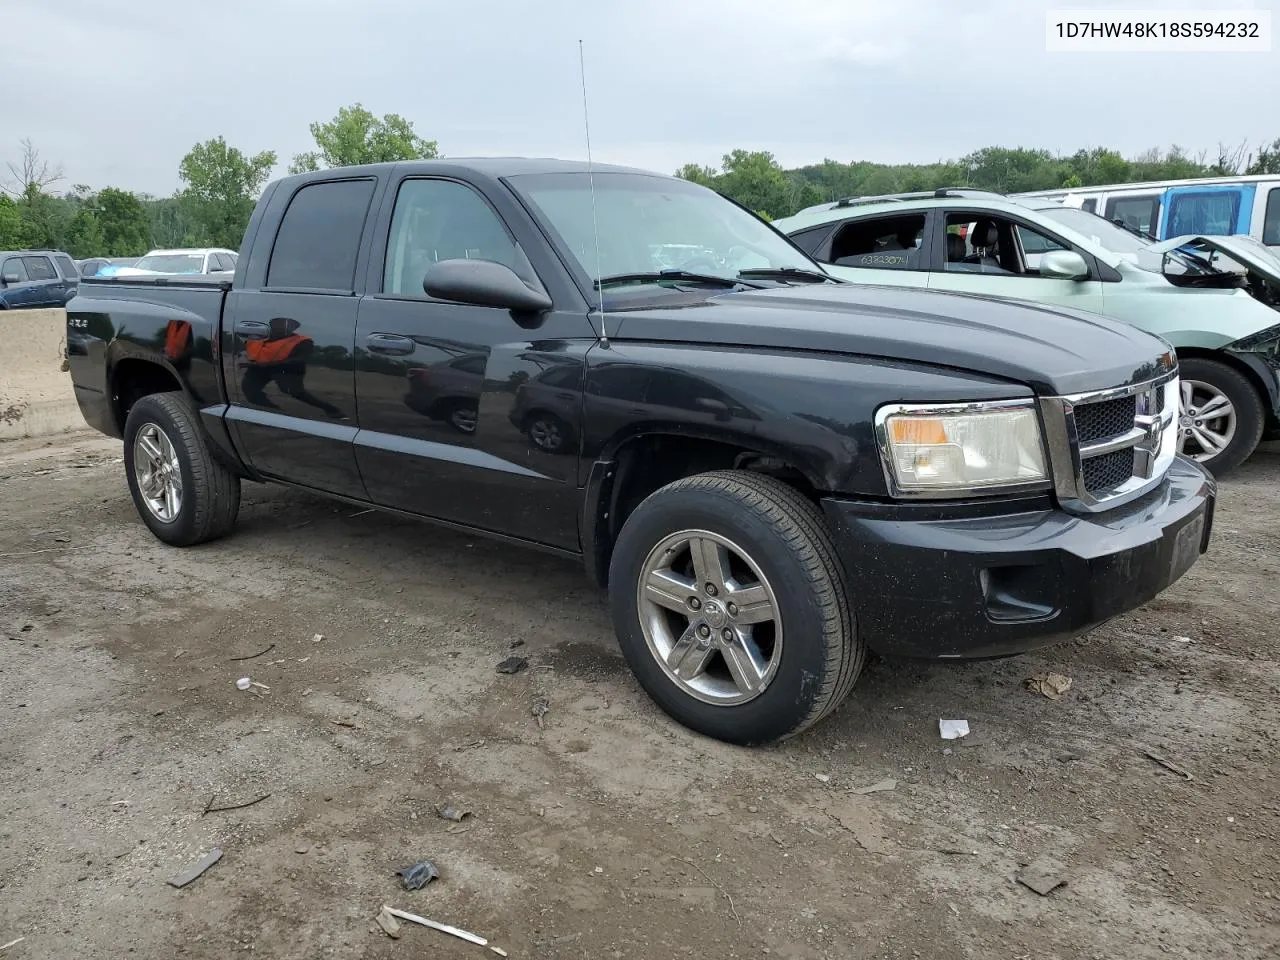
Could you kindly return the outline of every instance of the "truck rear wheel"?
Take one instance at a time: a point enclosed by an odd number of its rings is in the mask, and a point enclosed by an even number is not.
[[[610,609],[622,651],[643,688],[673,719],[698,732],[728,742],[749,745],[786,739],[819,721],[847,697],[862,667],[866,651],[854,628],[845,573],[819,511],[792,488],[771,478],[740,471],[721,471],[688,477],[660,488],[641,503],[628,518],[615,544],[610,567]]]
[[[181,392],[151,394],[138,400],[129,411],[124,432],[124,461],[129,488],[140,517],[158,539],[175,546],[190,546],[220,537],[234,526],[240,502],[240,479],[213,456],[190,402]]]
[[[1262,397],[1246,377],[1228,364],[1214,360],[1192,357],[1180,361],[1181,393],[1177,428],[1179,432],[1178,451],[1197,461],[1216,476],[1222,476],[1237,467],[1253,453],[1261,439],[1265,425],[1265,412]]]

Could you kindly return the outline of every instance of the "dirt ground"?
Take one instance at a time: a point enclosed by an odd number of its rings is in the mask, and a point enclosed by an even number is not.
[[[205,547],[177,551],[159,544],[135,517],[114,442],[80,434],[51,443],[18,440],[0,447],[0,958],[229,957],[457,958],[495,955],[431,929],[409,926],[393,941],[373,923],[384,903],[479,933],[516,958],[1105,958],[1276,958],[1280,948],[1280,456],[1259,455],[1222,486],[1214,546],[1187,577],[1157,601],[1077,642],[1018,659],[962,665],[873,661],[846,706],[809,734],[778,748],[745,750],[702,739],[672,724],[636,687],[614,646],[603,601],[573,564],[279,489],[248,485],[237,534]],[[1022,865],[1045,856],[1061,860],[1067,885],[1043,897],[1013,880]],[[394,871],[424,857],[437,863],[442,877],[416,893],[402,890]],[[1024,678],[1053,670],[1074,682],[1057,702],[1025,688]],[[223,859],[185,889],[167,882],[216,845]],[[972,736],[950,744],[939,739],[939,718],[967,718]],[[502,676],[495,665],[514,653],[530,659],[526,672]],[[459,824],[436,816],[442,801],[473,811]],[[531,708],[542,697],[550,704],[541,729]],[[895,789],[858,793],[888,778]]]

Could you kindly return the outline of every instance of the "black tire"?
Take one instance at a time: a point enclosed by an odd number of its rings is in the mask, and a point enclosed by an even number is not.
[[[129,488],[140,517],[158,539],[175,546],[191,546],[223,536],[231,530],[237,518],[241,491],[240,478],[214,457],[190,401],[181,392],[150,394],[138,400],[129,412],[124,430],[124,462]],[[167,522],[159,517],[147,503],[140,489],[135,453],[135,445],[139,431],[152,424],[163,433],[175,452],[182,484],[182,500],[174,518]]]
[[[1236,424],[1234,436],[1221,453],[1199,462],[1217,477],[1223,476],[1236,468],[1252,454],[1261,440],[1266,420],[1263,400],[1253,383],[1243,374],[1233,367],[1221,361],[1199,358],[1189,358],[1179,361],[1180,376],[1183,381],[1201,381],[1223,393],[1233,405],[1236,415]]]
[[[610,566],[610,602],[612,617],[623,654],[643,688],[661,708],[684,726],[720,740],[743,745],[765,744],[793,736],[822,719],[848,696],[863,666],[866,651],[855,630],[845,574],[830,533],[816,507],[789,486],[771,478],[740,471],[721,471],[692,476],[664,486],[645,499],[628,518],[615,544]],[[703,530],[724,537],[743,548],[773,587],[784,631],[776,674],[764,691],[744,703],[726,706],[701,701],[677,685],[650,650],[642,628],[637,587],[649,553],[666,537],[684,530]]]

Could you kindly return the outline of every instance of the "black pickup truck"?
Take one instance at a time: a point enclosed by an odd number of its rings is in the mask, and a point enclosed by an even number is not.
[[[998,657],[1078,635],[1149,600],[1185,573],[1209,543],[1216,486],[1202,468],[1175,454],[1179,369],[1170,346],[1125,324],[1033,305],[838,282],[754,214],[693,183],[634,170],[554,161],[495,160],[394,163],[292,176],[270,184],[249,222],[234,280],[87,279],[68,308],[70,376],[87,422],[124,442],[126,480],[143,521],[165,543],[190,546],[231,530],[243,480],[280,482],[576,558],[608,593],[618,641],[641,684],[676,719],[711,736],[748,745],[784,738],[823,718],[851,691],[868,651],[931,658]]]

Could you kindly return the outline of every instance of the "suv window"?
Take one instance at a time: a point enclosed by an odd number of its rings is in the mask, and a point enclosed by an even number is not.
[[[22,258],[14,257],[6,259],[0,267],[0,276],[17,275],[17,280],[13,282],[24,282],[28,280],[28,274]]]
[[[293,196],[280,225],[268,267],[267,287],[321,290],[350,293],[354,288],[354,272],[365,219],[375,184],[373,180],[322,181],[305,186]]]
[[[1050,251],[1072,249],[1067,243],[1040,230],[1004,217],[967,212],[947,214],[946,223],[946,253],[945,270],[949,272],[994,274],[1039,277],[1039,262],[1042,255]]]
[[[27,270],[28,277],[33,281],[44,281],[59,279],[52,263],[48,257],[38,256],[23,257]]]
[[[788,238],[806,253],[815,258],[819,248],[827,237],[831,233],[833,228],[831,224],[823,224],[823,225],[798,232]]]
[[[221,271],[227,271],[236,269],[229,256],[219,253],[214,253],[213,258],[214,262],[213,269]]]
[[[1097,198],[1087,198],[1082,202],[1081,209],[1090,213],[1096,213]]]
[[[1267,245],[1280,246],[1280,186],[1272,187],[1269,193],[1265,210],[1262,237],[1262,242]]]
[[[74,263],[68,256],[62,255],[56,255],[55,259],[65,279],[78,279],[79,275],[77,271]]]
[[[532,278],[532,271],[523,254],[496,214],[475,190],[458,182],[432,179],[408,179],[399,188],[392,219],[384,268],[383,293],[424,297],[423,282],[427,269],[434,263],[451,259],[482,259],[506,265],[526,279]]]
[[[1108,219],[1122,221],[1125,226],[1154,236],[1158,225],[1160,210],[1160,201],[1157,195],[1111,198],[1106,203],[1106,215]]]
[[[833,237],[828,262],[839,266],[875,269],[900,269],[921,270],[925,268],[921,261],[919,248],[922,242],[925,223],[925,214],[916,214],[855,220],[844,224]]]
[[[1224,191],[1210,191],[1175,195],[1170,202],[1167,233],[1170,237],[1190,234],[1219,235],[1229,235],[1233,233],[1241,201],[1241,193],[1237,190]]]

